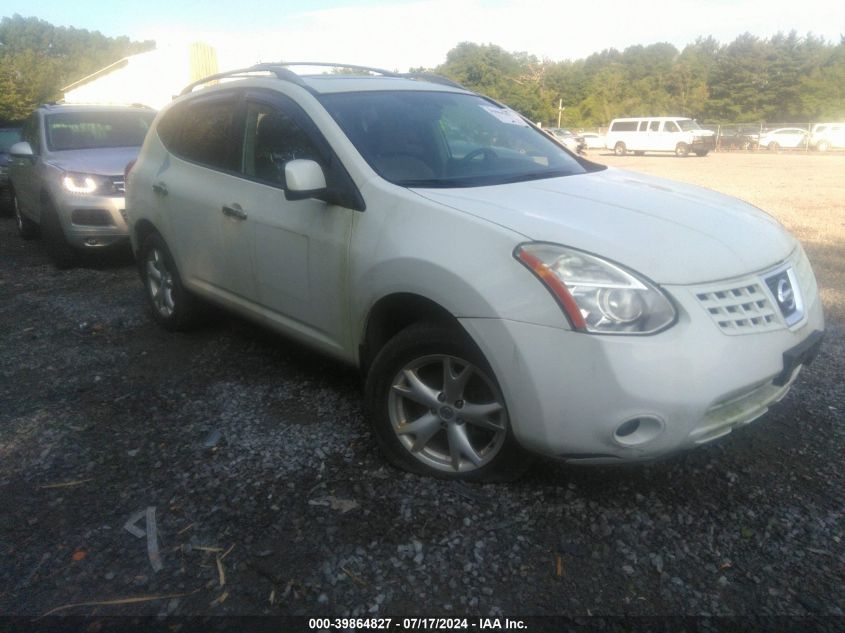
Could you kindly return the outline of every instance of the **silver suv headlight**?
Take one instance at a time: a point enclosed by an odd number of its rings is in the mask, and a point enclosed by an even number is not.
[[[112,181],[108,177],[90,174],[69,172],[65,172],[61,178],[61,183],[64,189],[72,193],[79,194],[111,193],[114,187]]]
[[[574,249],[550,243],[525,243],[515,249],[514,256],[543,282],[558,302],[574,329],[584,332],[602,334],[652,334],[671,326],[678,315],[672,303],[661,290],[641,276],[605,259]]]

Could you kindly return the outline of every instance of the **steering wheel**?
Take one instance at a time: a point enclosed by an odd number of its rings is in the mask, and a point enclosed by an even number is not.
[[[460,159],[461,164],[466,164],[480,156],[483,156],[483,161],[487,162],[488,161],[495,160],[498,156],[494,150],[485,147],[481,147],[470,152]]]

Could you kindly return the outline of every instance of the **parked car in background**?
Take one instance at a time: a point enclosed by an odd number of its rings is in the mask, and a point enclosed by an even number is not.
[[[512,110],[442,78],[407,76],[370,68],[371,75],[295,74],[290,68],[312,64],[264,64],[195,82],[160,112],[127,179],[127,210],[131,239],[151,315],[164,329],[179,330],[191,327],[204,300],[221,305],[359,369],[365,377],[365,400],[376,439],[391,463],[414,472],[448,478],[490,481],[514,478],[524,470],[531,452],[580,463],[613,463],[650,459],[707,443],[757,419],[782,398],[821,345],[824,322],[815,276],[800,243],[769,215],[739,200],[705,189],[595,164],[567,151]]]
[[[580,132],[578,135],[582,138],[587,149],[605,149],[605,137],[597,133],[587,132]]]
[[[725,125],[719,127],[717,134],[716,145],[717,149],[722,150],[751,150],[756,149],[759,145],[761,125]]]
[[[713,131],[702,128],[695,120],[684,117],[636,117],[615,119],[611,123],[605,138],[606,147],[613,150],[615,154],[622,156],[631,151],[640,156],[646,152],[672,152],[681,157],[687,156],[691,152],[702,158],[715,147],[715,135]]]
[[[576,153],[583,153],[586,146],[585,142],[582,136],[578,135],[567,129],[559,128],[546,128],[545,131],[549,133],[557,140],[564,144],[565,147]]]
[[[811,131],[810,139],[809,143],[812,148],[822,152],[832,149],[840,149],[845,148],[845,122],[840,122],[836,123],[819,123],[814,125]]]
[[[777,151],[781,149],[807,148],[809,136],[807,129],[797,128],[779,128],[772,130],[763,132],[759,139],[759,146],[770,151]]]
[[[7,149],[20,140],[20,127],[0,127],[0,215],[9,215],[12,211],[12,199],[11,188],[9,183],[8,172],[9,154]]]
[[[52,262],[59,268],[74,266],[80,251],[93,251],[128,243],[128,231],[124,216],[124,168],[136,157],[155,114],[154,110],[139,106],[63,105],[41,105],[24,123],[21,134],[23,140],[11,146],[10,176],[12,189],[12,202],[20,236],[27,240],[41,235]]]

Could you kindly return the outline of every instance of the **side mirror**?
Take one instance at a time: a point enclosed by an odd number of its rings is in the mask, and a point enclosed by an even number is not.
[[[326,193],[327,186],[324,172],[321,166],[313,160],[301,159],[295,159],[285,163],[285,195],[288,200],[299,200],[318,197]]]
[[[12,145],[9,149],[9,153],[12,157],[23,158],[31,158],[34,154],[32,148],[29,143],[25,141],[21,141]]]

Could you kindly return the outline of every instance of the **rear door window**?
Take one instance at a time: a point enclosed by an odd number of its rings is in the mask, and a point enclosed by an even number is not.
[[[198,99],[187,104],[183,116],[182,129],[174,152],[186,159],[210,167],[227,171],[236,172],[240,169],[241,145],[237,134],[238,128],[238,99],[235,94],[207,99]]]

